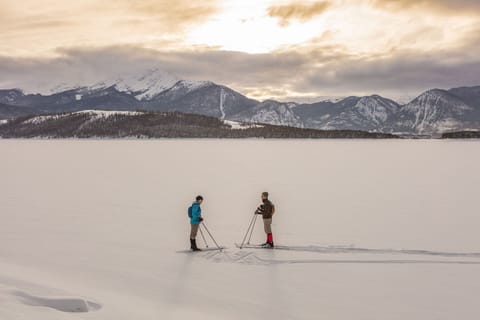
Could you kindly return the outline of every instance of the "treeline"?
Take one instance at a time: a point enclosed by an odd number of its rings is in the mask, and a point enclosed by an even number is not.
[[[480,138],[480,131],[461,131],[459,132],[454,132],[446,133],[442,134],[442,138],[445,139],[476,139]]]
[[[194,138],[283,138],[287,139],[296,138],[371,138],[382,139],[399,137],[390,134],[345,130],[327,130],[305,129],[292,127],[269,125],[247,126],[241,129],[234,129],[228,124],[217,118],[199,115],[178,113],[141,112],[134,114],[112,114],[105,116],[95,113],[82,112],[52,115],[38,117],[22,117],[11,120],[6,124],[0,125],[0,136],[4,138],[32,138],[36,137],[51,138]]]

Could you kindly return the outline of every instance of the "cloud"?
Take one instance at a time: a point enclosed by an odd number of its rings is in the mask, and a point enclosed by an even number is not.
[[[156,19],[156,21],[164,27],[170,29],[171,26],[173,29],[182,28],[192,24],[204,21],[219,11],[220,7],[219,8],[220,0],[199,0],[195,1],[185,0],[177,0],[173,1],[165,0],[145,0],[141,1],[135,0],[120,1],[127,14],[132,12]],[[116,1],[114,5],[118,5]]]
[[[312,3],[305,3],[293,2],[289,4],[272,6],[268,8],[268,15],[271,17],[278,18],[280,26],[287,26],[291,20],[298,20],[302,22],[307,21],[323,13],[330,7],[330,3],[325,1],[319,1]]]
[[[394,9],[398,10],[409,9],[433,10],[437,12],[453,15],[460,13],[464,14],[466,13],[477,14],[480,9],[480,1],[476,0],[372,0],[374,1],[369,1],[375,5],[389,9]]]
[[[156,67],[184,79],[201,80],[209,80],[226,85],[240,92],[255,98],[264,99],[269,97],[285,100],[290,100],[300,97],[358,95],[375,93],[394,97],[405,94],[417,94],[424,90],[436,87],[444,88],[480,85],[480,38],[478,30],[472,30],[459,47],[432,51],[426,51],[393,49],[389,52],[376,56],[353,55],[341,47],[290,48],[265,54],[250,54],[232,51],[222,51],[214,48],[202,47],[180,51],[162,51],[131,46],[115,46],[99,48],[65,48],[58,51],[59,57],[51,58],[24,58],[0,57],[0,88],[18,87],[31,90],[52,87],[63,82],[77,84],[92,84],[101,79],[115,76],[121,73],[138,73],[150,68]]]
[[[360,60],[340,61],[328,67],[332,71],[322,72],[318,70],[307,74],[299,87],[306,89],[322,88],[333,91],[328,92],[337,93],[347,92],[358,94],[386,93],[398,95],[404,93],[418,92],[436,87],[445,88],[467,85],[480,85],[480,64],[478,60],[468,60],[450,63],[451,57],[458,57],[456,53],[447,52],[441,55],[433,56],[426,54],[420,55],[414,52],[400,52],[390,57],[371,60]]]
[[[179,0],[174,1],[162,0],[148,0],[138,1],[130,0],[104,1],[84,0],[80,1],[46,0],[41,1],[31,0],[23,0],[16,3],[11,2],[1,6],[0,11],[0,46],[0,54],[19,55],[40,55],[51,54],[54,48],[77,45],[90,46],[106,46],[118,44],[129,44],[162,41],[177,39],[177,45],[181,43],[180,39],[192,28],[208,20],[220,10],[220,0],[199,0],[195,1]]]

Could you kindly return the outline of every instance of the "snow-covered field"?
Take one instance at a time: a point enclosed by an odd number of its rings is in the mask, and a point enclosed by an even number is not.
[[[346,140],[290,141],[240,140],[74,141],[2,140],[0,144],[0,320],[69,319],[353,319],[477,319],[480,315],[477,301],[480,294],[480,224],[478,186],[480,179],[480,141],[362,141]],[[277,208],[273,226],[276,244],[292,246],[295,250],[236,249],[233,243],[241,241],[258,202],[260,193],[268,189]],[[229,247],[225,252],[187,253],[189,228],[185,209],[198,193],[205,197],[203,208],[206,225],[220,244]],[[259,243],[265,239],[258,220],[252,242]]]

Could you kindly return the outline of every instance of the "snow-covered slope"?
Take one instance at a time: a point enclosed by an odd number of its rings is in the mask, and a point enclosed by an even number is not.
[[[372,95],[374,96],[362,97],[358,102],[353,109],[353,110],[360,119],[371,122],[378,127],[384,123],[393,115],[399,110],[399,106],[396,102],[381,97],[377,95]]]
[[[386,121],[390,119],[399,109],[399,105],[392,100],[386,99],[377,95],[362,97],[351,107],[344,108],[341,112],[325,119],[324,128],[351,129],[373,131],[380,131]]]
[[[177,111],[187,113],[192,113],[216,117],[223,119],[229,119],[234,115],[246,110],[250,110],[254,106],[258,104],[258,101],[250,99],[243,95],[227,87],[206,81],[202,82],[196,82],[180,81],[171,88],[156,96],[150,103],[153,106],[161,106],[164,111]]]
[[[372,131],[381,131],[384,124],[387,121],[398,111],[399,105],[395,102],[377,95],[362,97],[350,97],[335,102],[325,101],[310,105],[303,105],[293,110],[303,119],[307,127],[323,129],[348,129]]]
[[[34,93],[41,93],[45,95],[51,95],[74,90],[80,93],[87,93],[91,91],[97,91],[111,87],[115,87],[119,91],[131,94],[138,100],[144,100],[149,99],[163,91],[171,87],[180,80],[179,78],[158,68],[150,68],[152,69],[140,70],[134,73],[127,73],[113,74],[112,76],[92,82],[80,81],[74,84],[70,83],[64,83],[56,84],[47,89]]]
[[[266,100],[253,108],[245,111],[233,116],[232,119],[241,121],[262,123],[298,127],[304,127],[303,123],[300,117],[295,114],[293,110],[297,105],[294,103],[284,103],[272,100]]]
[[[394,120],[393,127],[396,132],[412,132],[420,134],[435,134],[469,127],[475,119],[469,119],[468,114],[475,110],[457,97],[444,90],[434,89],[424,93],[406,105],[402,107]]]
[[[84,114],[88,116],[90,120],[106,119],[115,115],[132,116],[142,114],[142,112],[134,111],[122,111],[100,110],[84,110],[71,113],[57,114],[40,116],[36,116],[23,121],[24,124],[38,124],[50,120],[55,120],[66,117],[70,117],[77,114]]]
[[[142,100],[151,98],[172,86],[179,79],[168,74],[159,73],[158,70],[152,70],[146,74],[136,78],[123,78],[119,79],[119,81],[115,83],[115,87],[119,90],[134,93],[137,99]]]
[[[171,86],[165,90],[162,91],[151,97],[156,101],[169,102],[174,101],[190,93],[203,87],[214,85],[211,81],[193,81],[181,80],[176,82]]]
[[[113,79],[107,79],[97,83],[89,88],[94,89],[105,88],[113,86],[118,90],[122,92],[128,92],[135,96],[136,99],[141,100],[147,100],[164,91],[170,88],[180,80],[177,77],[172,75],[157,68],[133,74],[125,74]]]
[[[249,123],[236,121],[228,120],[223,120],[223,123],[229,126],[233,129],[237,129],[242,130],[240,129],[255,128],[260,128],[265,126],[263,125],[253,123]],[[0,123],[1,125],[1,121],[0,119]],[[3,121],[8,121],[6,120],[5,120]]]

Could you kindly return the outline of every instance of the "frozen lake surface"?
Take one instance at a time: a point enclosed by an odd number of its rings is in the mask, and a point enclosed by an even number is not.
[[[1,140],[0,222],[0,319],[97,319],[101,320],[142,319],[415,319],[427,320],[474,319],[480,315],[477,301],[480,294],[480,245],[479,184],[480,141],[290,140],[215,140],[89,141]],[[273,225],[275,242],[297,250],[236,249],[234,242],[241,242],[261,193],[268,190],[277,209]],[[223,252],[187,253],[189,227],[185,210],[197,194],[204,195],[203,213],[207,226],[221,245],[229,248]],[[258,222],[252,238],[253,243],[264,242],[262,225]]]

